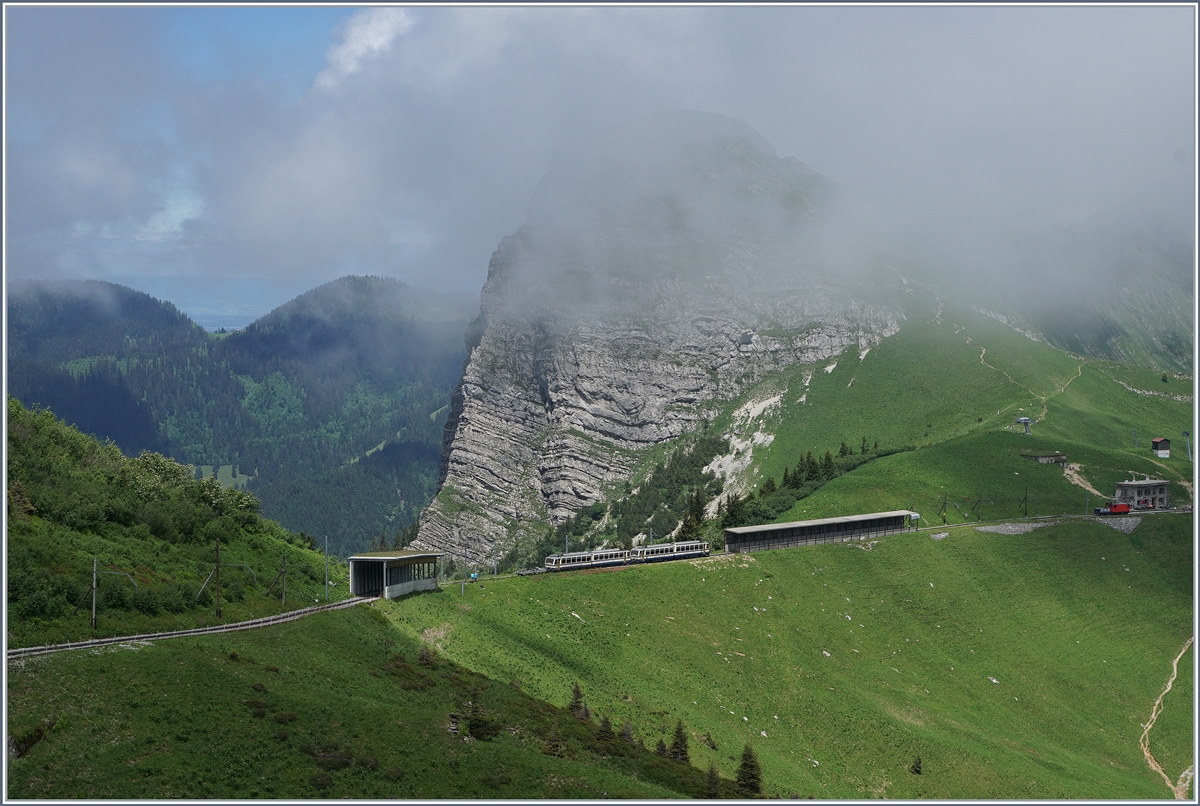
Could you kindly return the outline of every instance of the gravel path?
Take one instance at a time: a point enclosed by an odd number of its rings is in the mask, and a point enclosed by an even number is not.
[[[1051,525],[1050,523],[1044,522],[1036,523],[1009,523],[990,526],[985,526],[975,527],[977,531],[1012,535],[1028,533],[1036,529]]]

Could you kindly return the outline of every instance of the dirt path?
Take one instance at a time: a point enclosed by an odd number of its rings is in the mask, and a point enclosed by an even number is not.
[[[1162,703],[1164,698],[1170,691],[1176,678],[1178,663],[1191,646],[1194,640],[1194,635],[1187,640],[1172,664],[1172,672],[1162,692],[1155,701],[1150,718],[1145,725],[1140,741],[1144,756],[1149,766],[1160,774],[1166,784],[1173,792],[1175,799],[1182,800],[1188,800],[1188,791],[1194,775],[1194,765],[1189,765],[1181,774],[1177,782],[1173,784],[1171,780],[1154,757],[1149,748],[1149,734],[1162,710]]]
[[[1079,473],[1080,465],[1076,464],[1064,464],[1064,475],[1069,482],[1086,490],[1095,495],[1100,499],[1107,500],[1106,496],[1095,488]]]

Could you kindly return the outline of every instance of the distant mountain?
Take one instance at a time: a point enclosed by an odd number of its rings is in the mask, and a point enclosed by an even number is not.
[[[1012,265],[1004,297],[1055,346],[1085,355],[1179,371],[1192,372],[1193,350],[1194,251],[1191,224],[1177,221],[1163,211],[1104,210],[1096,213],[1081,224],[1057,228],[1010,242]]]
[[[222,477],[261,495],[264,513],[293,529],[330,536],[332,549],[353,551],[384,530],[391,538],[414,518],[433,493],[442,426],[449,396],[462,370],[464,330],[478,303],[468,295],[453,296],[420,291],[386,278],[346,277],[309,291],[242,330],[226,335],[207,334],[171,305],[130,289],[102,282],[29,282],[13,284],[9,297],[9,391],[28,405],[43,405],[89,433],[114,440],[126,454],[158,449],[185,463],[223,469]],[[367,460],[382,451],[404,461]]]

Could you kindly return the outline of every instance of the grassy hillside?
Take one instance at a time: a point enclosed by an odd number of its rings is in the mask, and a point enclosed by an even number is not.
[[[9,647],[195,627],[271,614],[307,604],[324,595],[324,560],[307,535],[291,532],[257,514],[258,502],[251,494],[222,486],[213,479],[193,480],[192,470],[158,454],[144,453],[134,459],[125,458],[113,443],[103,444],[58,420],[47,410],[28,411],[12,396],[8,401],[7,633]],[[201,590],[214,567],[216,539],[221,540],[222,619],[215,617],[215,582]],[[93,558],[99,558],[97,629],[89,628]],[[347,597],[345,565],[331,563],[332,599]],[[283,602],[277,585],[270,598],[265,593],[287,559],[287,603]]]
[[[1147,518],[1131,536],[1089,521],[1047,527],[1012,537],[957,526],[942,540],[918,532],[880,540],[872,546],[832,545],[605,572],[489,581],[457,591],[388,604],[385,611],[404,635],[434,639],[447,657],[561,705],[575,680],[581,681],[593,710],[631,721],[639,732],[666,737],[678,716],[696,736],[710,733],[718,749],[693,746],[693,763],[732,775],[743,743],[755,744],[770,792],[803,796],[949,798],[1166,797],[1170,794],[1143,760],[1137,739],[1193,621],[1191,517],[1162,515]],[[1151,746],[1175,776],[1192,755],[1191,690],[1180,681],[1166,701],[1170,719],[1151,736]],[[919,755],[923,774],[908,772]]]
[[[8,798],[180,798],[409,798],[668,798],[704,793],[703,772],[617,740],[597,739],[598,721],[585,722],[506,683],[488,679],[441,657],[422,665],[417,640],[397,633],[374,608],[359,606],[264,630],[34,657],[8,666],[8,735],[20,743],[39,736],[22,758],[8,757]],[[733,793],[732,781],[720,783],[726,796]]]
[[[1019,453],[1061,450],[1102,493],[1111,496],[1113,483],[1133,472],[1190,482],[1192,469],[1184,450],[1175,449],[1170,460],[1159,460],[1150,453],[1149,440],[1156,435],[1174,438],[1191,423],[1191,376],[1168,374],[1142,368],[1075,357],[1031,339],[977,312],[949,306],[936,312],[914,309],[898,333],[863,355],[852,350],[822,364],[798,368],[768,379],[738,400],[713,426],[743,440],[758,430],[773,437],[768,444],[758,444],[738,486],[754,488],[769,476],[777,479],[809,451],[817,455],[846,443],[856,454],[863,444],[921,449],[870,462],[832,484],[825,495],[837,511],[885,510],[856,493],[837,506],[835,489],[863,488],[897,502],[921,499],[924,508],[945,490],[961,499],[994,487],[994,496],[1022,498],[1025,474],[1037,477],[1046,512],[1082,512],[1087,491],[1053,479],[1042,469],[1009,464]],[[778,400],[755,417],[738,416],[749,403]],[[1013,421],[1021,415],[1036,420],[1029,437]],[[1191,494],[1177,484],[1171,492],[1180,503],[1190,502]],[[802,509],[820,511],[815,501]]]

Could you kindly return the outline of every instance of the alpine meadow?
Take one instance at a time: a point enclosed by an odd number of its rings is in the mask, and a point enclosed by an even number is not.
[[[5,460],[6,800],[904,800],[1195,800],[1195,251],[1194,8],[1179,7],[634,7],[6,7]]]

